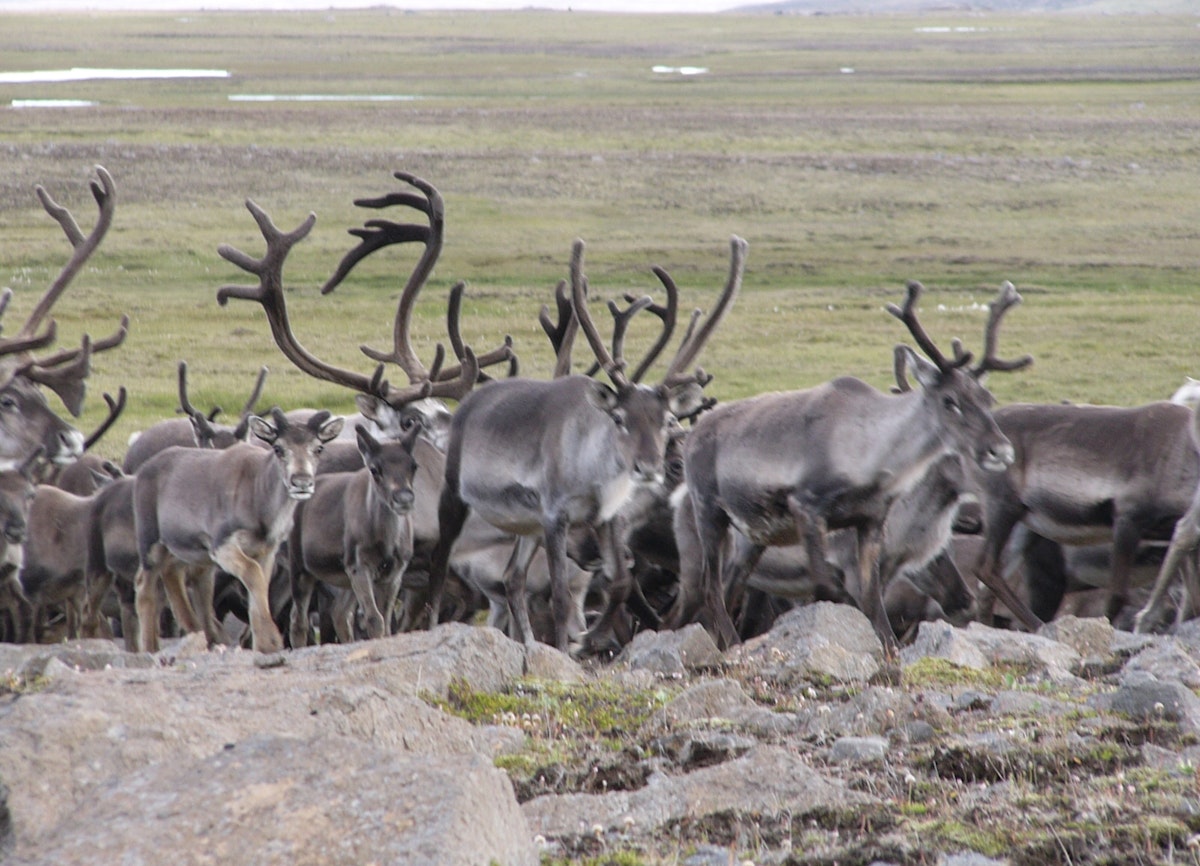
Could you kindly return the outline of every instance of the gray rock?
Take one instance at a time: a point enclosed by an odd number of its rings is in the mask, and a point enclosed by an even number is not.
[[[874,629],[862,612],[852,606],[821,602],[793,609],[779,618],[770,632],[732,649],[725,655],[728,663],[752,668],[765,679],[786,687],[793,687],[812,682],[865,682],[883,669],[883,649]]]
[[[413,758],[336,736],[304,740],[267,735],[247,739],[202,758],[156,762],[114,778],[54,827],[46,828],[37,851],[17,858],[23,866],[69,866],[99,863],[153,864],[168,861],[181,864],[290,862],[355,866],[365,862],[442,864],[456,866],[492,863],[533,866],[539,859],[507,778],[480,756]]]
[[[991,664],[1005,664],[1028,665],[1036,669],[1069,672],[1080,662],[1080,654],[1069,646],[1039,635],[989,627],[974,621],[966,629],[966,635],[980,650]]]
[[[751,737],[726,731],[703,730],[673,732],[652,741],[651,745],[655,752],[667,756],[684,770],[691,770],[737,758],[749,752],[758,742]]]
[[[594,835],[593,827],[601,834],[620,834],[628,821],[646,835],[652,835],[684,818],[696,820],[712,815],[745,814],[769,820],[786,814],[796,818],[855,805],[875,805],[877,799],[847,789],[840,781],[823,776],[788,748],[760,745],[743,758],[678,776],[654,775],[643,789],[602,795],[588,794],[543,795],[523,804],[522,809],[532,832],[549,838],[573,840]]]
[[[662,727],[671,727],[703,720],[730,720],[739,718],[746,713],[757,709],[757,705],[746,695],[740,684],[731,680],[722,679],[702,682],[685,690],[657,712],[649,724]]]
[[[525,648],[525,675],[535,679],[566,683],[581,683],[587,678],[587,674],[581,666],[567,655],[554,648],[542,643],[535,643]]]
[[[302,740],[333,736],[356,740],[396,756],[482,756],[488,760],[512,743],[495,728],[477,728],[434,709],[415,695],[424,691],[436,694],[456,678],[477,688],[500,687],[522,676],[523,648],[491,629],[450,626],[426,632],[343,646],[324,646],[288,653],[286,666],[263,670],[255,666],[256,653],[238,650],[206,653],[178,659],[168,667],[95,669],[85,674],[67,669],[42,688],[30,691],[0,709],[4,734],[0,738],[0,777],[10,789],[7,801],[18,853],[34,850],[54,828],[126,776],[157,764],[189,764],[219,754],[228,744],[282,731]]]
[[[1177,681],[1161,681],[1143,673],[1127,676],[1116,692],[1095,697],[1092,704],[1099,708],[1118,713],[1140,722],[1166,721],[1178,723],[1182,730],[1192,733],[1200,732],[1200,699],[1188,688]]]
[[[943,855],[937,862],[937,866],[1006,866],[1010,861],[1006,859],[994,859],[975,852],[963,852],[953,854]]]
[[[1161,638],[1128,661],[1122,672],[1122,680],[1132,676],[1149,675],[1159,680],[1177,680],[1192,689],[1200,688],[1200,667],[1195,658],[1177,638],[1166,637]]]
[[[915,641],[900,651],[902,664],[911,665],[924,658],[943,659],[961,667],[977,670],[986,669],[989,665],[988,659],[974,642],[968,638],[964,629],[958,628],[945,621],[928,621],[920,623]]]
[[[830,753],[830,759],[835,763],[865,763],[881,761],[885,759],[888,749],[888,741],[881,737],[842,737],[833,744]]]
[[[1066,615],[1046,624],[1038,631],[1039,635],[1066,645],[1073,649],[1083,658],[1106,657],[1112,654],[1112,644],[1115,630],[1106,618],[1081,618],[1070,615]]]
[[[686,671],[715,667],[721,661],[721,653],[710,635],[700,624],[693,624],[679,630],[658,632],[644,631],[638,633],[617,658],[618,663],[623,663],[636,670],[646,670],[662,675],[682,674]]]

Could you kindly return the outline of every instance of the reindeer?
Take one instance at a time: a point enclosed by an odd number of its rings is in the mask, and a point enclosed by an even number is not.
[[[1188,430],[1191,409],[1160,401],[1134,408],[1067,404],[1011,404],[995,411],[996,422],[1015,447],[1015,461],[1009,471],[980,478],[986,535],[975,568],[980,580],[991,586],[1007,586],[999,572],[1003,553],[1015,526],[1021,522],[1037,534],[1058,543],[1076,545],[1112,542],[1113,548],[1107,615],[1115,619],[1127,602],[1131,572],[1141,541],[1169,538],[1177,520],[1186,513],[1200,477],[1200,461]],[[1031,630],[1042,622],[1026,608],[1024,613],[1013,610]]]
[[[292,247],[309,234],[317,218],[313,213],[293,232],[283,234],[255,202],[246,203],[268,242],[267,256],[259,263],[224,245],[218,251],[228,260],[261,276],[258,287],[226,286],[218,291],[217,302],[224,307],[231,298],[255,301],[263,307],[275,342],[286,358],[307,375],[354,390],[360,413],[379,427],[381,438],[395,438],[417,425],[421,431],[412,448],[417,470],[413,483],[416,506],[410,517],[413,527],[415,559],[426,560],[438,537],[436,506],[443,486],[445,424],[449,413],[442,400],[460,401],[484,376],[481,369],[508,362],[511,375],[517,366],[510,336],[500,346],[477,356],[463,341],[459,324],[464,283],[455,283],[450,292],[447,316],[449,343],[458,363],[445,365],[445,347],[437,344],[432,365],[426,368],[411,345],[411,320],[416,301],[442,251],[445,219],[443,199],[435,187],[415,175],[396,171],[393,176],[412,188],[374,198],[355,199],[355,205],[372,209],[400,206],[415,209],[429,221],[425,224],[373,219],[349,232],[361,241],[347,252],[321,290],[322,295],[334,291],[363,259],[386,246],[414,242],[423,244],[423,251],[401,291],[393,322],[392,349],[384,352],[363,345],[360,350],[377,364],[373,376],[337,367],[312,355],[295,336],[288,314],[281,276],[282,265]],[[323,462],[328,471],[352,471],[362,465],[355,446],[336,442]],[[396,386],[384,379],[385,364],[394,364],[408,376],[408,386]],[[413,624],[413,611],[405,611],[405,626]]]
[[[175,446],[157,454],[143,465],[135,477],[134,508],[140,566],[135,582],[140,650],[153,652],[158,646],[157,622],[159,582],[165,586],[172,612],[185,632],[204,630],[211,642],[217,641],[210,584],[203,614],[198,615],[187,596],[184,577],[187,565],[212,564],[235,576],[246,588],[254,650],[266,653],[282,650],[282,637],[271,616],[267,593],[277,548],[290,531],[296,503],[312,497],[316,464],[324,444],[336,437],[344,420],[321,411],[302,427],[290,424],[282,411],[274,408],[271,421],[255,415],[250,418],[251,433],[270,444],[269,451],[247,443],[216,451]]]
[[[199,412],[190,402],[187,381],[187,362],[180,360],[177,370],[179,409],[186,417],[166,419],[158,422],[146,430],[131,436],[121,469],[127,474],[135,474],[142,464],[155,454],[168,447],[177,446],[223,449],[249,438],[249,419],[261,395],[268,371],[265,366],[261,368],[251,392],[241,411],[237,425],[216,424],[215,420],[222,410],[218,405],[206,413]]]
[[[994,356],[995,334],[1004,311],[1021,300],[1008,282],[992,307],[984,358],[975,368],[967,368],[972,358],[956,340],[954,360],[944,357],[918,322],[915,307],[922,285],[910,281],[904,308],[889,304],[888,311],[903,321],[930,361],[903,346],[904,360],[922,388],[898,394],[884,394],[858,379],[843,377],[808,390],[765,394],[717,406],[699,419],[688,438],[685,453],[685,476],[699,538],[700,557],[682,567],[681,583],[700,587],[700,606],[684,604],[674,607],[670,622],[679,626],[701,613],[722,644],[736,643],[737,635],[726,607],[722,576],[739,587],[756,554],[767,547],[803,542],[817,581],[829,587],[833,582],[827,563],[828,530],[853,527],[857,534],[858,583],[862,606],[884,643],[893,649],[897,641],[887,618],[878,566],[886,516],[894,500],[909,493],[945,453],[957,453],[991,473],[1003,471],[1014,459],[1013,448],[991,417],[991,397],[979,381],[987,371],[1022,367],[1032,359],[1004,362]],[[724,539],[732,526],[750,542],[749,553],[736,562],[722,563]]]
[[[7,623],[0,619],[0,638],[21,643],[25,638],[25,624],[32,621],[32,611],[20,581],[20,570],[24,563],[24,545],[28,532],[28,518],[36,487],[36,475],[40,465],[42,452],[39,447],[19,468],[0,470],[0,611],[7,616]]]
[[[49,463],[63,466],[76,460],[83,451],[84,437],[79,431],[56,415],[50,408],[39,386],[49,388],[60,398],[73,417],[82,411],[86,381],[93,354],[120,346],[126,335],[130,319],[123,315],[118,330],[108,338],[94,342],[85,334],[78,349],[64,350],[36,359],[32,352],[52,344],[57,336],[55,320],[45,321],[52,308],[101,243],[111,224],[115,207],[115,184],[106,169],[96,166],[98,179],[91,180],[91,192],[99,207],[99,216],[90,234],[84,235],[69,210],[55,202],[40,184],[34,189],[45,210],[60,226],[74,249],[71,257],[13,337],[0,338],[0,469],[15,468],[39,448]],[[4,316],[13,294],[7,288],[0,295],[0,317]]]
[[[379,443],[364,426],[357,429],[358,448],[364,466],[359,471],[319,475],[312,498],[298,507],[288,547],[291,562],[292,600],[290,633],[292,648],[306,646],[308,633],[308,609],[317,579],[337,587],[351,589],[364,615],[368,638],[379,638],[389,632],[402,576],[413,553],[412,525],[407,518],[415,503],[412,482],[416,467],[411,450],[421,428],[413,426],[400,442]]]
[[[661,480],[666,443],[677,417],[694,410],[699,388],[709,380],[701,371],[689,376],[682,372],[698,354],[713,328],[689,333],[657,388],[633,383],[624,373],[622,363],[610,355],[587,311],[582,267],[584,244],[574,242],[570,271],[573,303],[578,321],[599,363],[615,387],[615,391],[586,376],[572,375],[545,381],[510,378],[477,390],[464,399],[452,419],[446,466],[446,481],[438,508],[440,537],[432,557],[429,606],[432,624],[436,622],[452,547],[472,511],[497,528],[519,537],[504,575],[509,605],[517,631],[526,644],[533,641],[526,596],[526,571],[538,544],[544,542],[550,576],[556,647],[566,652],[575,636],[570,634],[571,602],[566,578],[567,532],[572,525],[589,525],[595,528],[606,573],[612,577],[608,607],[587,637],[593,647],[613,629],[614,619],[632,592],[619,513],[637,486]],[[732,261],[725,294],[731,303],[741,283],[746,243],[736,236],[732,242]]]

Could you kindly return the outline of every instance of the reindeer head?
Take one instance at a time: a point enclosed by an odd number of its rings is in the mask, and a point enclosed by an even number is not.
[[[361,425],[356,428],[358,450],[369,473],[375,493],[388,509],[398,516],[411,512],[415,500],[413,482],[417,466],[412,453],[416,438],[420,433],[419,425],[413,424],[400,440],[378,441]]]
[[[544,309],[540,319],[558,354],[557,375],[570,370],[570,344],[576,325],[582,329],[597,360],[598,369],[603,369],[613,383],[613,390],[595,381],[591,402],[611,418],[635,481],[662,485],[665,474],[665,457],[668,441],[680,431],[680,419],[692,417],[713,404],[703,396],[703,388],[713,379],[701,369],[686,373],[731,305],[740,288],[747,245],[740,237],[731,240],[731,266],[728,281],[711,315],[698,330],[699,310],[694,312],[682,342],[659,385],[641,384],[641,379],[670,340],[676,320],[679,291],[670,276],[661,268],[653,269],[667,291],[667,306],[656,307],[649,296],[635,299],[627,296],[630,306],[623,311],[611,300],[608,307],[614,318],[613,351],[608,352],[586,307],[587,281],[582,272],[583,242],[578,240],[574,243],[571,264],[571,307],[569,311],[559,300],[559,324],[554,327]],[[624,339],[631,318],[642,309],[651,309],[663,320],[663,332],[630,376],[625,374]]]
[[[989,320],[985,330],[985,348],[982,360],[973,367],[968,366],[973,357],[958,340],[953,341],[954,360],[946,359],[920,325],[915,310],[915,304],[923,287],[919,282],[913,281],[908,284],[904,308],[889,303],[888,310],[907,325],[914,338],[931,360],[925,360],[909,347],[901,345],[896,348],[896,377],[901,391],[909,391],[904,369],[911,369],[922,388],[923,399],[938,422],[937,428],[944,441],[955,450],[970,456],[984,470],[998,472],[1006,470],[1015,460],[1014,448],[992,417],[993,398],[981,382],[988,371],[1015,370],[1033,363],[1030,355],[1006,362],[995,356],[998,326],[1006,311],[1022,300],[1011,283],[1004,282],[997,298],[990,306]]]
[[[327,443],[337,437],[345,423],[342,417],[332,417],[326,409],[316,413],[303,425],[292,424],[277,406],[271,409],[271,420],[253,415],[248,418],[249,426],[254,435],[270,446],[275,458],[279,462],[289,498],[301,501],[311,498],[315,489],[315,477],[318,458]]]

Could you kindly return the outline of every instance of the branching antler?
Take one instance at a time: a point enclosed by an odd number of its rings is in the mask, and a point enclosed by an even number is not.
[[[1007,311],[1021,302],[1021,297],[1011,282],[1005,281],[1001,286],[998,296],[989,306],[989,315],[984,334],[984,352],[980,362],[967,370],[973,377],[980,378],[990,371],[1012,371],[1024,368],[1034,361],[1030,354],[1013,360],[998,359],[995,354],[1000,323]],[[963,367],[970,363],[974,355],[964,349],[962,342],[956,338],[951,342],[955,360],[947,361],[919,323],[915,310],[915,304],[923,287],[918,281],[910,281],[907,286],[907,295],[903,309],[893,304],[887,304],[888,311],[906,324],[918,344],[930,359],[944,372],[950,369]],[[911,390],[905,371],[906,363],[903,347],[897,346],[894,358],[894,373],[897,383],[896,391],[901,393]]]
[[[85,235],[68,209],[57,203],[40,184],[34,189],[45,210],[60,225],[73,249],[72,256],[37,303],[25,322],[12,338],[0,339],[0,356],[14,359],[15,363],[7,364],[6,382],[17,376],[48,387],[58,395],[72,414],[77,416],[81,412],[85,391],[84,381],[89,373],[91,354],[120,346],[127,334],[129,319],[123,315],[117,331],[106,339],[94,342],[85,334],[78,349],[62,350],[47,357],[35,358],[29,353],[52,344],[57,334],[54,319],[46,320],[53,306],[101,243],[111,225],[115,208],[115,185],[109,173],[101,166],[96,166],[97,178],[90,181],[90,188],[99,208],[98,219],[91,232]],[[0,316],[9,303],[12,293],[6,291],[0,302]]]
[[[1010,281],[1003,281],[999,294],[995,300],[989,304],[989,316],[985,331],[985,346],[982,360],[970,371],[977,379],[991,371],[1014,371],[1030,365],[1034,358],[1029,354],[1013,360],[1004,360],[997,358],[995,354],[998,338],[998,329],[1002,319],[1009,309],[1021,303],[1022,298]]]
[[[322,289],[322,294],[330,293],[339,285],[358,263],[377,250],[399,243],[420,242],[424,249],[401,294],[393,326],[393,347],[388,353],[365,346],[359,347],[368,357],[380,363],[394,363],[408,375],[410,382],[458,382],[462,377],[467,349],[461,338],[458,319],[463,284],[457,284],[451,291],[448,326],[451,345],[459,364],[441,369],[445,349],[440,344],[436,345],[434,367],[427,370],[412,349],[410,333],[412,315],[418,295],[430,275],[443,247],[444,227],[444,202],[437,189],[419,177],[408,172],[396,171],[392,175],[418,191],[396,191],[380,197],[355,199],[356,206],[377,209],[400,205],[413,208],[427,216],[428,224],[394,222],[381,219],[367,220],[363,227],[348,230],[361,241],[359,245],[346,254]],[[511,337],[507,336],[500,347],[475,358],[471,363],[481,368],[503,362],[514,363]],[[464,395],[438,394],[436,387],[432,396],[445,396],[457,399]]]
[[[570,278],[573,304],[579,324],[600,366],[618,389],[627,389],[632,384],[624,372],[624,364],[617,362],[604,344],[587,308],[586,298],[587,290],[587,280],[583,273],[583,257],[585,245],[581,239],[576,239],[573,244],[570,265]]]
[[[560,280],[556,287],[555,296],[557,311],[557,321],[551,320],[547,306],[543,305],[539,313],[539,321],[554,349],[556,357],[556,363],[553,374],[556,379],[570,374],[571,366],[571,356],[574,340],[579,324],[566,280]]]
[[[408,325],[415,297],[434,264],[441,245],[441,199],[430,185],[410,175],[396,173],[426,193],[423,198],[410,193],[393,193],[380,199],[358,200],[359,205],[377,207],[398,203],[415,207],[430,215],[431,226],[405,225],[376,220],[368,221],[367,228],[350,230],[362,239],[360,245],[345,256],[321,291],[331,292],[356,264],[375,250],[396,242],[419,240],[427,243],[426,250],[402,293],[395,322],[394,345],[392,353],[380,353],[363,347],[364,353],[380,363],[371,377],[321,361],[301,345],[290,324],[283,288],[282,267],[292,248],[309,234],[317,218],[312,212],[300,226],[287,234],[278,229],[265,211],[249,199],[246,203],[267,243],[267,252],[258,260],[224,243],[217,250],[222,257],[259,278],[259,286],[227,285],[218,290],[217,302],[224,306],[231,297],[258,302],[266,313],[276,344],[290,361],[308,375],[378,397],[396,407],[426,397],[463,398],[479,378],[479,364],[469,347],[462,346],[463,356],[453,379],[439,376],[444,349],[439,345],[434,367],[428,370],[416,358],[409,340]],[[408,387],[395,387],[383,378],[385,362],[396,363],[411,378]]]
[[[953,361],[947,360],[920,324],[915,307],[923,287],[920,282],[913,280],[908,282],[906,298],[903,308],[891,303],[886,306],[887,311],[904,323],[919,346],[929,359],[943,372],[964,366],[970,362],[972,355],[968,352],[963,351],[961,343],[956,340],[952,344],[955,356]]]
[[[702,325],[697,329],[700,313],[697,309],[693,314],[683,340],[664,376],[663,383],[670,387],[694,382],[704,387],[712,378],[698,368],[692,375],[683,373],[695,360],[732,305],[741,287],[748,244],[744,239],[733,235],[731,239],[731,259],[729,275],[725,286],[714,308]]]
[[[103,398],[108,408],[108,413],[106,417],[85,440],[83,446],[84,451],[88,450],[107,433],[125,409],[127,398],[127,391],[124,386],[120,386],[116,400],[108,393],[103,393]]]

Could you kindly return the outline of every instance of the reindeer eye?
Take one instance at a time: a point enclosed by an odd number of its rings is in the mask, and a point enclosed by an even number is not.
[[[623,431],[627,431],[627,418],[625,413],[620,410],[615,410],[610,414],[617,427]]]
[[[16,408],[17,402],[15,398],[7,394],[0,397],[0,409],[9,410]]]
[[[318,455],[322,454],[326,447],[322,444],[317,444],[313,450],[314,454]]]
[[[282,445],[276,444],[272,446],[274,453],[279,457],[283,457],[285,453],[285,450]]]
[[[951,413],[961,415],[962,411],[957,401],[952,396],[945,396],[943,399],[943,404],[946,410]]]

